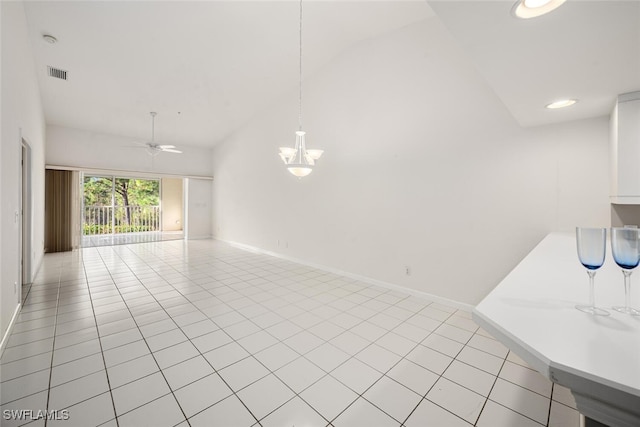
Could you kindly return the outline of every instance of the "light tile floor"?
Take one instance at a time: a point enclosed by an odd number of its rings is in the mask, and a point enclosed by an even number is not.
[[[246,252],[213,240],[159,242],[83,249],[68,253],[46,255],[37,279],[26,293],[25,303],[0,361],[2,425],[59,426],[300,426],[370,427],[385,426],[579,426],[579,415],[569,391],[549,382],[473,323],[469,313],[402,293],[268,256]],[[38,410],[58,411],[51,420],[38,419]]]
[[[166,231],[164,232],[159,231],[155,232],[123,233],[114,234],[94,235],[83,235],[81,238],[81,247],[87,247],[108,246],[138,243],[142,243],[171,240],[179,240],[184,239],[184,233],[181,231]]]

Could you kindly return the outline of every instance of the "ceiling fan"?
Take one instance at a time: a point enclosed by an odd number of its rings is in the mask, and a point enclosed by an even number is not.
[[[155,143],[155,116],[158,114],[155,112],[150,112],[152,120],[152,124],[151,141],[144,143],[139,143],[139,145],[146,147],[147,151],[151,156],[155,156],[161,152],[166,152],[173,153],[182,154],[182,151],[176,149],[175,145],[163,145]]]

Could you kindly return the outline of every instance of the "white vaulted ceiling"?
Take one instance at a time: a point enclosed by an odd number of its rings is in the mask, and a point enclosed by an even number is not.
[[[610,113],[617,94],[640,90],[640,0],[614,1],[570,0],[552,13],[528,20],[516,19],[509,13],[515,1],[430,1],[433,9],[470,57],[480,72],[511,113],[522,126],[531,126],[605,115]],[[561,110],[548,110],[544,106],[556,100],[576,97],[580,102],[573,107]]]
[[[47,124],[57,125],[147,140],[150,132],[149,111],[157,111],[156,136],[157,141],[212,146],[285,93],[295,93],[298,80],[298,51],[299,5],[297,1],[68,1],[25,2]],[[304,73],[308,75],[357,42],[426,18],[433,13],[424,1],[396,2],[305,2],[303,23]],[[68,70],[68,81],[55,80],[46,75],[47,65]],[[44,33],[58,38],[58,44],[48,44],[41,38]]]
[[[298,1],[230,1],[116,1],[24,2],[27,16],[47,124],[69,127],[145,140],[150,133],[149,111],[157,111],[156,140],[162,142],[211,147],[284,96],[295,96],[298,76]],[[512,1],[304,1],[304,72],[307,77],[360,42],[420,21],[427,25],[437,19],[442,21],[516,120],[524,127],[609,114],[617,94],[640,89],[640,1],[568,1],[554,13],[532,20],[518,20],[510,15]],[[548,111],[543,106],[561,96],[581,99],[575,107],[561,111]],[[68,81],[56,80],[45,75],[48,64],[68,71]],[[53,46],[41,38],[48,33],[59,39]]]

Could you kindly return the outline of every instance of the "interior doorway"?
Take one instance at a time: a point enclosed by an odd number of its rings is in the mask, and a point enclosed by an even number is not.
[[[32,280],[31,273],[32,269],[31,260],[32,209],[31,184],[31,149],[27,141],[21,139],[21,176],[20,185],[21,203],[20,226],[21,231],[20,246],[21,261],[20,264],[20,272],[21,282],[23,285],[30,284]],[[21,288],[18,291],[18,298],[21,299]]]

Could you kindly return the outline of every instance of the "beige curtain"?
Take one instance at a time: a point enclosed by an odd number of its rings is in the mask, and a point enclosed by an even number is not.
[[[69,251],[79,246],[80,241],[79,172],[47,169],[45,176],[45,252],[56,252]]]
[[[81,202],[82,192],[81,185],[80,172],[74,170],[72,173],[71,183],[72,189],[71,194],[72,198],[71,203],[72,203],[71,210],[71,235],[72,249],[78,249],[81,245]]]

